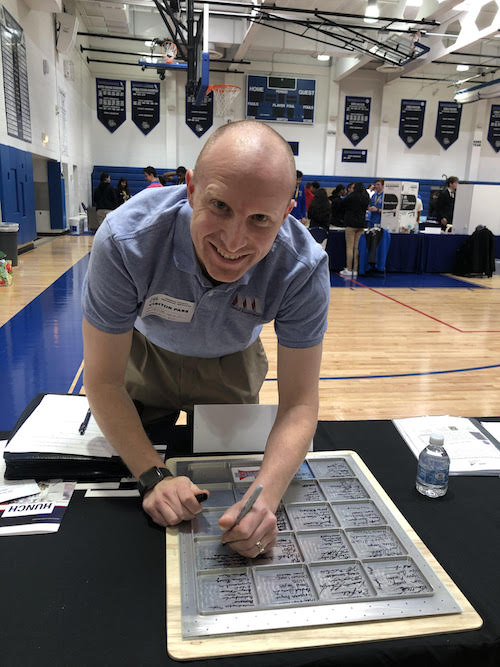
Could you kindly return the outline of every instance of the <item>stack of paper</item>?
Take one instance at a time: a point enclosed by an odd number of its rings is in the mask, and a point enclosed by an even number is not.
[[[477,420],[459,417],[445,416],[427,416],[414,418],[396,419],[392,421],[417,459],[422,450],[428,445],[431,433],[441,433],[444,437],[444,446],[450,458],[450,475],[500,475],[500,444],[486,429],[495,425],[486,423],[480,424]]]
[[[79,428],[85,418],[89,406],[86,396],[48,394],[44,396],[39,403],[16,430],[4,450],[6,469],[5,478],[10,479],[67,479],[71,480],[90,479],[118,479],[129,474],[123,462],[104,437],[92,416],[84,434],[80,435]]]

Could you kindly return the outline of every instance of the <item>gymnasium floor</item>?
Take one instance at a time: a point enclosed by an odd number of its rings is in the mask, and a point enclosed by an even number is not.
[[[325,339],[320,385],[320,419],[379,419],[426,414],[453,414],[467,416],[498,415],[500,330],[500,277],[474,280],[435,275],[390,274],[349,280],[333,273],[329,325]],[[47,241],[19,257],[19,266],[14,269],[14,284],[8,288],[0,288],[0,369],[2,384],[0,407],[0,431],[10,430],[26,405],[37,392],[79,393],[82,389],[81,288],[87,266],[92,237],[67,235]],[[262,337],[270,362],[269,373],[261,393],[261,403],[277,402],[275,336],[271,324],[264,327]]]

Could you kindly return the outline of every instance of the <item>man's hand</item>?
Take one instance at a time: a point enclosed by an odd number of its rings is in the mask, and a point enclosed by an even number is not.
[[[367,210],[371,212],[376,212],[378,210],[376,206],[368,206],[368,209]]]
[[[195,495],[201,493],[209,494],[209,490],[201,489],[185,476],[167,478],[158,483],[155,487],[145,494],[142,505],[145,512],[147,512],[156,523],[162,526],[173,526],[185,520],[191,520],[202,510],[202,506],[196,499]]]
[[[273,547],[276,543],[276,537],[278,533],[276,517],[272,509],[260,497],[255,503],[251,510],[236,527],[232,528],[239,513],[245,504],[243,500],[238,502],[228,509],[218,521],[219,527],[225,531],[221,537],[221,541],[235,551],[246,557],[254,558]]]

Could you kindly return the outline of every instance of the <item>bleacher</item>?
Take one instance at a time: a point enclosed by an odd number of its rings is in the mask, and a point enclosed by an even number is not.
[[[99,165],[95,165],[92,174],[92,194],[100,181],[100,175],[103,171],[109,173],[111,178],[111,184],[116,187],[120,178],[126,178],[132,196],[145,188],[147,184],[144,178],[144,167],[122,167]],[[373,182],[379,177],[340,176],[330,176],[310,174],[304,174],[302,182],[318,181],[323,188],[333,189],[339,184],[347,185],[352,182],[362,181],[367,188]],[[402,178],[398,179],[391,177],[384,180],[401,180],[419,182],[419,195],[423,204],[422,215],[427,215],[431,188],[444,188],[444,180]],[[168,171],[175,171],[176,167],[157,167],[153,164],[159,176]],[[485,184],[498,184],[484,181],[469,181],[470,183]]]

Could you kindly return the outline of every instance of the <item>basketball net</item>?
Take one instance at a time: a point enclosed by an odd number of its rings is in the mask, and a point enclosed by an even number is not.
[[[213,91],[213,96],[216,116],[224,116],[229,114],[232,104],[239,94],[241,90],[240,86],[229,84],[217,84],[215,85],[210,85],[207,89],[206,95]]]
[[[160,45],[162,49],[163,57],[166,63],[171,64],[175,58],[177,54],[177,47],[174,42],[166,41]]]

